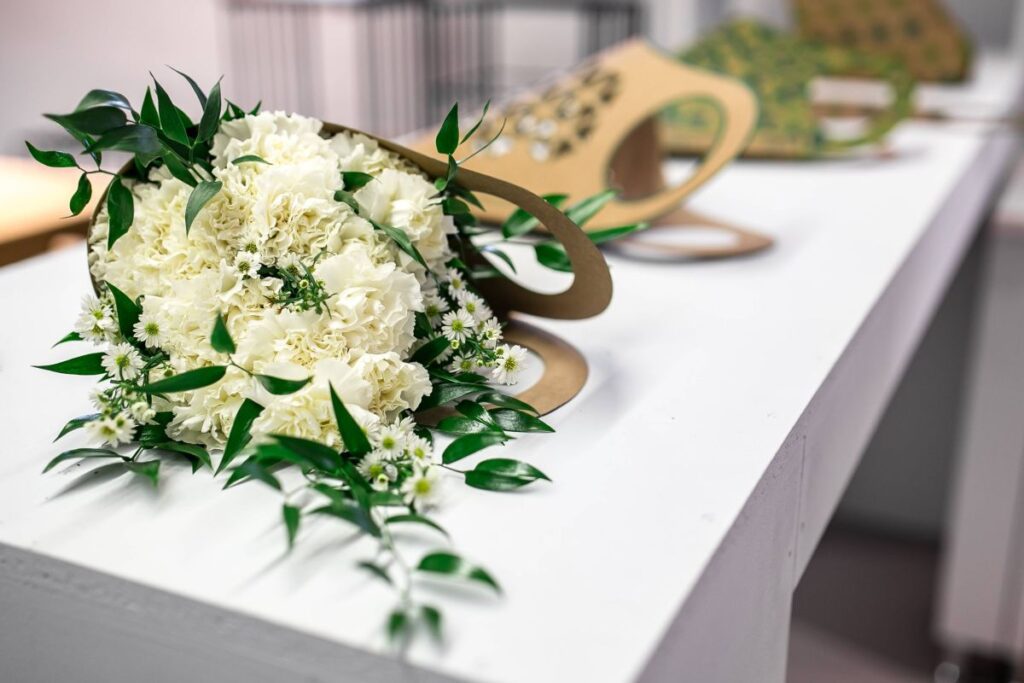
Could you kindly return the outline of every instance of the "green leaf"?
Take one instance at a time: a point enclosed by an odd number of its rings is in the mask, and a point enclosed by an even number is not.
[[[402,610],[396,608],[389,616],[387,624],[387,630],[389,639],[393,644],[403,640],[408,637],[410,626],[409,620],[407,614]]]
[[[137,342],[134,331],[134,327],[141,315],[141,308],[118,288],[109,282],[105,282],[106,286],[112,294],[114,301],[116,315],[120,332],[125,339],[131,340]]]
[[[199,124],[197,138],[197,143],[206,142],[213,138],[219,127],[222,107],[220,80],[211,89],[208,99],[203,105],[203,113]]]
[[[151,89],[147,86],[146,92],[140,114],[140,122],[154,128],[160,128],[159,114],[153,101]]]
[[[465,384],[440,383],[434,385],[431,394],[423,398],[418,409],[425,410],[440,405],[445,405],[464,398],[477,394],[483,390],[483,387]]]
[[[122,455],[110,449],[100,448],[76,448],[61,453],[50,461],[43,470],[43,473],[47,472],[57,465],[68,460],[94,458],[111,458],[126,459]]]
[[[40,150],[27,141],[25,143],[32,157],[38,162],[46,166],[55,168],[68,167],[76,167],[78,165],[73,156],[69,153],[58,151],[48,151]]]
[[[491,427],[496,424],[494,420],[483,406],[474,401],[468,400],[463,400],[456,406],[456,410],[463,415],[469,418]]]
[[[460,144],[469,140],[478,129],[483,122],[489,109],[490,102],[489,98],[485,103],[482,111],[478,119],[470,129],[461,139]]]
[[[429,632],[436,642],[440,643],[443,639],[443,624],[441,612],[435,607],[428,605],[422,605],[420,609],[420,615]]]
[[[507,239],[525,234],[536,228],[539,224],[539,220],[534,217],[522,208],[517,208],[506,220],[502,225],[501,230],[503,236]],[[558,209],[567,199],[567,195],[563,194],[550,194],[542,197],[547,203]]]
[[[300,456],[297,464],[331,473],[340,472],[343,463],[340,454],[332,448],[318,442],[297,437],[276,434],[272,437],[279,445],[292,453]]]
[[[505,443],[509,438],[506,434],[495,432],[488,431],[476,433],[466,434],[457,438],[448,445],[442,455],[442,463],[451,464],[477,452],[492,446]]]
[[[341,171],[344,189],[351,192],[359,189],[375,179],[373,175],[367,173],[355,171]]]
[[[467,204],[458,198],[452,197],[446,197],[442,202],[442,209],[444,214],[449,215],[468,214],[472,212]]]
[[[474,193],[456,184],[452,184],[446,188],[452,193],[460,197],[467,202],[481,209],[485,208],[477,197],[476,197]]]
[[[539,479],[550,481],[550,478],[537,468],[527,463],[513,459],[503,458],[495,458],[482,461],[477,464],[473,471],[493,473],[513,477],[519,477],[531,481]]]
[[[298,391],[307,385],[311,381],[310,377],[299,380],[288,379],[262,374],[255,374],[254,377],[267,391],[274,395],[286,395],[294,393]]]
[[[236,347],[228,329],[222,314],[218,312],[211,335],[211,345],[216,352],[230,354],[236,353]]]
[[[382,567],[370,561],[362,561],[357,562],[357,566],[364,569],[385,582],[390,585],[393,585],[393,582],[386,570]]]
[[[351,523],[373,537],[378,538],[382,535],[379,528],[367,511],[357,505],[332,503],[312,510],[312,513],[333,516]]]
[[[78,341],[82,341],[83,337],[76,331],[72,331],[63,337],[57,342],[52,346],[54,347],[69,342]]]
[[[158,485],[160,461],[156,460],[143,462],[131,461],[125,462],[125,467],[130,471],[136,474],[144,477],[155,487]]]
[[[593,243],[598,244],[602,244],[636,232],[644,230],[648,227],[648,223],[638,223],[636,224],[626,225],[588,232],[588,236]]]
[[[128,125],[108,131],[86,146],[86,152],[93,153],[102,150],[117,150],[129,152],[141,155],[156,155],[160,150],[160,142],[156,129],[144,124]]]
[[[205,110],[207,103],[207,97],[196,81],[189,75],[173,67],[168,67],[170,68],[184,78],[192,89],[200,103],[200,106]]]
[[[535,256],[537,260],[541,265],[560,272],[572,272],[572,265],[567,253],[562,245],[557,243],[546,242],[534,245]]]
[[[435,145],[438,153],[446,155],[450,155],[454,153],[459,144],[459,126],[458,103],[456,102],[446,116],[435,138]]]
[[[414,523],[427,526],[439,532],[443,535],[447,537],[449,536],[448,532],[435,522],[424,516],[417,514],[410,513],[396,515],[389,517],[385,520],[385,524],[390,525],[408,523]]]
[[[74,418],[68,421],[54,440],[55,442],[67,434],[83,427],[90,422],[91,422],[102,417],[100,413],[95,413]]]
[[[87,354],[49,365],[37,366],[32,366],[37,368],[63,374],[82,375],[104,375],[106,372],[102,365],[102,359],[104,355],[101,351]]]
[[[153,445],[152,448],[178,453],[189,456],[208,468],[212,470],[212,462],[209,454],[206,449],[199,445],[175,441],[168,440],[159,442]],[[193,471],[198,468],[194,467]]]
[[[289,550],[293,547],[296,536],[300,525],[301,517],[301,510],[298,508],[284,503],[282,510],[282,514],[286,529]]]
[[[465,481],[466,485],[483,490],[503,492],[517,490],[535,481],[535,479],[527,479],[495,473],[473,470],[465,473]]]
[[[197,185],[190,195],[187,203],[185,215],[186,233],[190,230],[192,224],[198,214],[202,209],[221,189],[222,185],[221,181],[203,181]]]
[[[60,115],[56,114],[44,114],[45,117],[57,123],[67,130],[92,135],[100,135],[117,128],[125,126],[127,119],[125,112],[120,108],[108,106],[99,106],[73,112],[69,114]]]
[[[408,236],[403,230],[390,226],[378,223],[374,221],[370,221],[375,228],[383,232],[404,252],[425,268],[429,270],[425,260]]]
[[[450,347],[450,343],[448,339],[442,336],[438,336],[422,346],[413,353],[410,359],[413,362],[425,365],[434,360]]]
[[[252,479],[260,481],[277,490],[281,490],[281,483],[265,466],[253,457],[251,457],[233,470],[231,475],[228,479],[223,488],[228,488],[246,479]]]
[[[235,415],[221,460],[215,474],[220,474],[234,459],[238,454],[248,443],[251,439],[250,431],[253,423],[262,412],[264,407],[251,399],[246,398],[242,403]]]
[[[360,210],[360,205],[354,196],[349,192],[345,190],[337,190],[334,194],[335,201],[343,202],[351,208],[354,213],[359,214]]]
[[[417,567],[417,571],[459,578],[484,584],[499,593],[501,592],[499,584],[483,569],[467,562],[459,556],[449,552],[434,552],[423,557]]]
[[[251,154],[249,155],[243,155],[235,158],[230,162],[235,165],[243,163],[259,163],[269,165],[271,164],[258,155]]]
[[[498,407],[528,412],[535,414],[538,412],[534,407],[525,402],[497,391],[491,391],[477,397],[477,401],[484,404],[489,404]]]
[[[108,249],[112,248],[118,239],[127,233],[134,220],[134,199],[130,190],[124,186],[120,176],[114,176],[108,188],[106,202],[109,220],[108,233]]]
[[[221,380],[226,373],[227,367],[214,365],[203,367],[188,371],[142,386],[141,391],[151,394],[162,394],[193,390],[211,385]]]
[[[608,189],[590,197],[584,199],[568,208],[565,212],[566,217],[581,227],[588,221],[610,201],[617,196],[617,192],[612,189]]]
[[[486,245],[481,248],[482,252],[494,255],[505,263],[513,273],[517,272],[515,265],[511,258],[508,254],[492,245]]]
[[[554,432],[555,430],[537,417],[514,409],[500,409],[490,411],[490,415],[497,424],[504,430],[514,432]]]
[[[180,116],[179,111],[158,81],[154,78],[158,109],[163,133],[171,140],[186,146],[190,144],[185,125]]]
[[[438,431],[449,434],[471,434],[485,432],[493,432],[497,434],[502,433],[495,427],[473,419],[461,416],[449,416],[439,421],[435,427]]]
[[[333,410],[342,440],[346,451],[356,457],[362,456],[371,451],[372,447],[365,433],[346,408],[332,385],[330,385],[330,391]]]
[[[76,108],[76,112],[87,109],[98,107],[115,107],[123,109],[127,111],[131,111],[131,105],[125,96],[119,93],[112,91],[99,89],[95,89],[90,91],[85,95]]]
[[[69,202],[69,208],[71,215],[76,216],[80,214],[88,204],[92,197],[92,186],[88,174],[82,173],[79,178],[77,188]]]
[[[198,182],[186,165],[179,160],[176,154],[170,148],[165,146],[161,156],[166,167],[172,176],[183,182],[193,188],[197,186]]]

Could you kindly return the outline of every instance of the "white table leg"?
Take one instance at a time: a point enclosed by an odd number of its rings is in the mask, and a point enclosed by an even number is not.
[[[1024,231],[993,228],[979,291],[980,306],[974,326],[965,412],[953,485],[953,505],[949,522],[938,600],[936,627],[938,638],[952,650],[1019,659],[1024,656]]]

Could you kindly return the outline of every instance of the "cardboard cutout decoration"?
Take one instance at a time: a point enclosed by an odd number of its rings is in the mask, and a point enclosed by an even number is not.
[[[504,338],[508,343],[521,345],[540,356],[545,368],[540,380],[520,393],[542,416],[572,399],[584,385],[588,374],[586,361],[578,351],[566,342],[509,316],[514,312],[556,319],[580,319],[594,316],[605,310],[611,301],[612,285],[609,269],[601,252],[579,227],[558,210],[538,196],[519,186],[467,169],[460,168],[455,183],[467,190],[496,197],[533,215],[564,247],[573,268],[574,280],[566,291],[554,294],[537,293],[505,278],[491,278],[479,281],[477,287],[495,312],[506,324]],[[362,135],[375,140],[384,148],[403,156],[432,177],[445,177],[448,164],[437,159],[351,128],[325,122],[321,131],[328,135],[344,132]],[[134,176],[134,165],[130,163],[120,170],[126,176]],[[106,192],[97,205],[105,206]],[[97,219],[94,215],[89,229]]]
[[[527,93],[489,115],[474,140],[487,141],[502,130],[497,140],[466,163],[466,167],[520,184],[538,194],[565,194],[567,206],[612,186],[621,190],[621,196],[607,204],[585,227],[588,231],[647,221],[667,226],[685,217],[690,224],[721,225],[692,215],[673,215],[684,199],[743,150],[756,121],[757,103],[749,89],[736,80],[687,66],[640,40],[631,40],[599,53],[546,88]],[[661,169],[662,157],[655,122],[660,110],[679,100],[711,101],[723,113],[722,122],[706,149],[706,154],[689,179],[674,187],[665,187]],[[732,226],[725,228],[741,237],[730,248],[678,247],[675,254],[688,257],[711,257],[739,255],[767,247],[770,239]],[[498,197],[480,197],[484,208],[475,212],[482,221],[500,224],[515,207]],[[433,135],[426,135],[411,146],[428,154],[435,154]]]
[[[874,54],[884,55],[900,59],[916,79],[927,81],[962,81],[969,70],[972,50],[967,36],[938,0],[793,0],[801,35],[808,39],[831,45],[855,48]]]
[[[843,48],[815,45],[749,20],[742,20],[725,25],[682,53],[680,58],[688,63],[743,79],[758,95],[761,107],[756,132],[743,155],[752,157],[779,158],[812,158],[879,141],[901,120],[910,115],[914,83],[907,70],[894,60]],[[810,94],[812,81],[819,77],[850,77],[882,79],[891,86],[892,101],[886,108],[871,112],[864,130],[854,137],[832,138],[825,131]],[[662,119],[662,141],[667,150],[682,154],[701,153],[712,142],[719,114],[709,104],[685,103],[667,111]]]

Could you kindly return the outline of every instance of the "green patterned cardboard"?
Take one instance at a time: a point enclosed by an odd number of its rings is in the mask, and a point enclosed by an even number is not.
[[[844,48],[812,44],[749,20],[728,23],[682,53],[680,57],[684,62],[739,78],[754,90],[760,101],[760,115],[756,130],[744,156],[775,158],[812,158],[879,141],[901,120],[910,115],[914,82],[908,71],[896,60]],[[893,96],[891,104],[871,116],[862,134],[854,138],[832,139],[825,134],[809,93],[811,81],[822,76],[882,79],[891,85]],[[662,143],[669,151],[687,154],[702,154],[712,143],[720,119],[713,105],[692,101],[669,108],[662,116]]]

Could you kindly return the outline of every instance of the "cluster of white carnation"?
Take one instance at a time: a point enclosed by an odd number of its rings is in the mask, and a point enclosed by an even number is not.
[[[232,361],[251,372],[310,382],[298,392],[281,396],[270,394],[241,369],[229,366],[225,379],[211,386],[153,401],[154,409],[174,413],[166,433],[180,441],[223,447],[240,403],[249,397],[265,407],[252,428],[253,435],[280,433],[312,439],[335,447],[341,442],[331,410],[330,385],[378,447],[365,467],[379,486],[399,459],[381,444],[397,435],[406,461],[419,461],[414,452],[432,453],[398,420],[432,390],[425,367],[407,360],[419,342],[414,335],[415,313],[437,311],[437,329],[451,340],[456,364],[463,369],[489,368],[495,380],[513,380],[524,351],[500,345],[501,329],[483,301],[465,289],[461,274],[445,269],[453,255],[447,241],[455,226],[442,209],[431,181],[402,158],[365,137],[344,133],[322,138],[320,121],[295,115],[267,112],[224,123],[212,142],[213,175],[223,188],[200,212],[186,235],[185,207],[192,188],[160,168],[131,186],[136,214],[131,229],[107,250],[107,214],[100,213],[91,235],[90,269],[96,281],[109,281],[143,306],[135,337],[148,348],[168,356],[155,370],[174,374],[227,360],[210,346],[210,332],[217,315],[222,313],[237,347]],[[404,230],[429,267],[430,273],[334,194],[342,187],[341,171],[359,171],[375,178],[352,192],[366,218]],[[108,356],[117,356],[118,339],[107,301],[90,301],[80,323],[79,332],[112,345]],[[488,353],[458,354],[470,331]],[[232,160],[256,155],[267,163]]]

